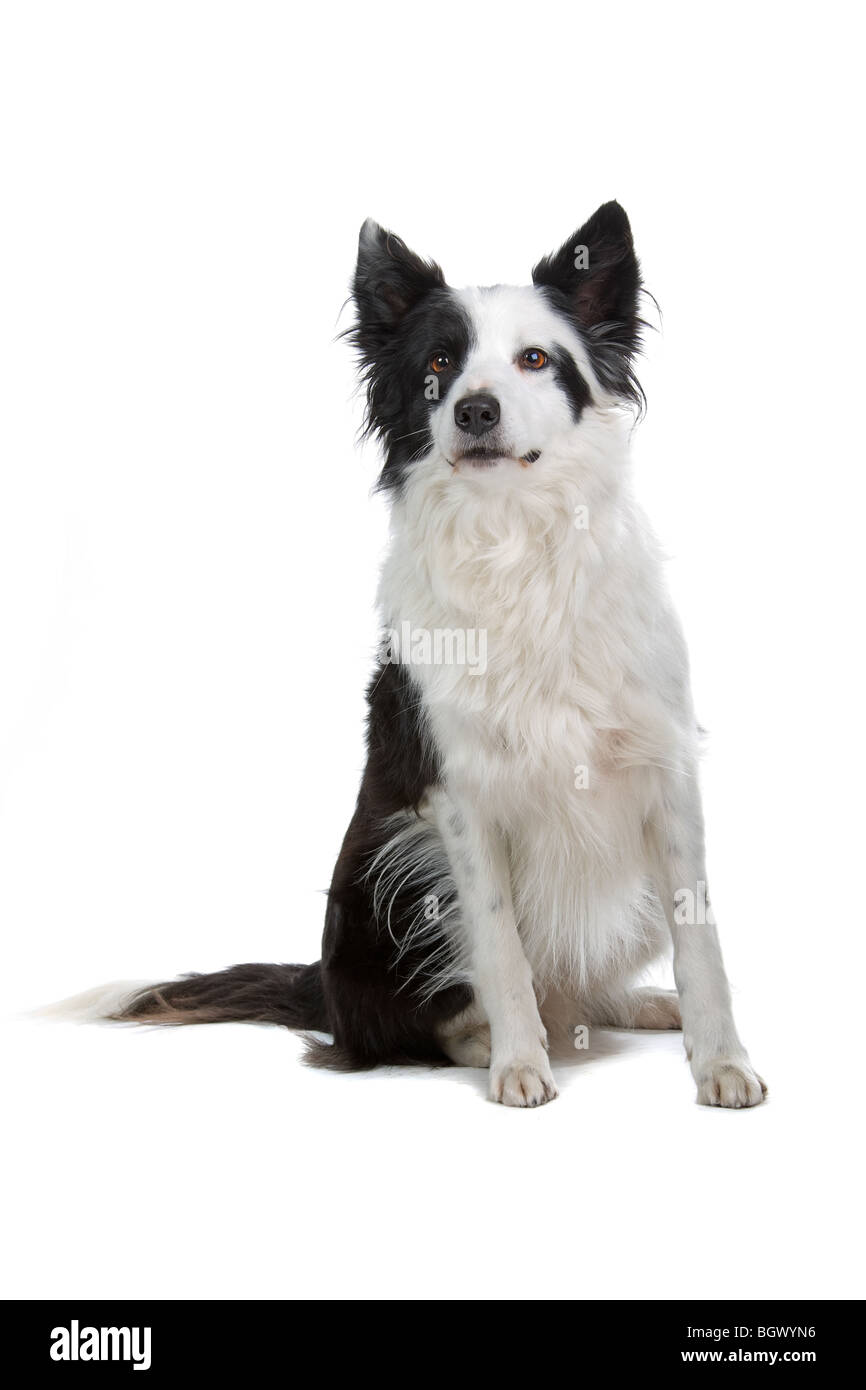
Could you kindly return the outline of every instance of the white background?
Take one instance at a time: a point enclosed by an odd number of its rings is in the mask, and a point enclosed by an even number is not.
[[[610,196],[628,208],[647,280],[665,314],[642,369],[650,413],[635,435],[636,485],[671,559],[670,579],[691,643],[697,711],[711,734],[704,775],[712,887],[742,1032],[772,1094],[756,1112],[699,1109],[678,1037],[597,1034],[593,1053],[558,1065],[561,1099],[538,1112],[490,1106],[481,1072],[318,1074],[300,1066],[301,1043],[286,1031],[237,1026],[154,1032],[10,1022],[4,1026],[3,1269],[8,1296],[446,1298],[862,1296],[862,858],[863,236],[859,43],[852,4],[542,5],[41,4],[4,5],[0,49],[2,499],[0,510],[0,910],[9,1013],[118,977],[159,977],[241,961],[316,959],[326,887],[363,767],[363,688],[375,641],[374,590],[386,529],[372,446],[359,451],[350,349],[337,339],[360,223],[369,212],[443,265],[453,283],[526,282],[531,265]]]

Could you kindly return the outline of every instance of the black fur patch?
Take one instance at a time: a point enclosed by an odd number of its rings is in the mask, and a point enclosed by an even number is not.
[[[554,345],[550,355],[550,367],[560,387],[568,399],[575,422],[579,421],[584,410],[591,402],[591,392],[588,384],[570,353],[559,345]]]
[[[386,663],[374,677],[369,690],[368,759],[355,811],[333,874],[323,940],[323,982],[334,1045],[310,1044],[310,1062],[345,1069],[367,1068],[382,1062],[447,1062],[435,1037],[436,1026],[469,1006],[473,994],[467,985],[449,986],[423,1001],[405,984],[423,974],[427,958],[448,943],[427,938],[421,946],[409,946],[396,962],[399,946],[418,911],[417,889],[399,888],[390,904],[388,926],[377,918],[369,866],[389,835],[388,817],[417,805],[426,790],[439,780],[439,765],[419,708],[420,694],[404,665]]]
[[[348,334],[360,354],[362,379],[367,391],[366,432],[380,437],[386,454],[378,486],[398,492],[413,462],[428,452],[432,445],[429,423],[432,413],[442,405],[473,341],[470,319],[444,282],[440,268],[415,256],[399,238],[368,222],[362,230],[353,290],[358,319]],[[433,353],[445,350],[453,365],[438,375],[429,368]]]
[[[425,725],[421,706],[421,691],[414,682],[406,665],[398,662],[384,662],[372,677],[367,691],[368,711],[367,734],[368,761],[364,779],[369,800],[380,819],[411,807],[417,807],[426,790],[439,782],[440,774],[438,754]]]
[[[576,328],[586,346],[598,379],[607,389],[642,412],[645,404],[644,394],[633,368],[633,359],[640,349],[641,329],[646,326],[637,313],[641,284],[640,268],[634,249],[628,218],[617,201],[603,205],[557,252],[544,258],[532,270],[533,283],[542,290],[555,310],[565,316]],[[586,247],[588,264],[582,267],[579,248]]]

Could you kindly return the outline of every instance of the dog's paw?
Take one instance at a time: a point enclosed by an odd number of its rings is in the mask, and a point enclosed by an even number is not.
[[[495,1066],[491,1073],[490,1098],[494,1101],[508,1106],[529,1108],[538,1106],[556,1098],[558,1092],[546,1058],[532,1062],[514,1062],[501,1066]]]
[[[760,1104],[767,1093],[767,1087],[746,1058],[733,1059],[719,1058],[703,1066],[697,1076],[699,1104],[729,1108],[747,1108]]]

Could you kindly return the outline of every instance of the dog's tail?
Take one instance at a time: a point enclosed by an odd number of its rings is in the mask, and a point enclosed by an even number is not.
[[[85,1021],[111,1021],[174,1026],[226,1022],[247,1022],[277,1024],[293,1029],[330,1032],[322,983],[321,962],[310,965],[247,964],[208,974],[192,974],[164,983],[123,982],[94,989],[38,1011],[41,1017]]]

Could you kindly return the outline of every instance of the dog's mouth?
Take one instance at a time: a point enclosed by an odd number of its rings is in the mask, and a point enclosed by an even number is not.
[[[531,450],[521,456],[498,449],[481,446],[473,446],[457,455],[453,460],[448,460],[452,467],[456,469],[459,465],[466,464],[471,467],[480,469],[491,468],[504,461],[515,461],[525,468],[536,462],[540,455],[540,450]]]

